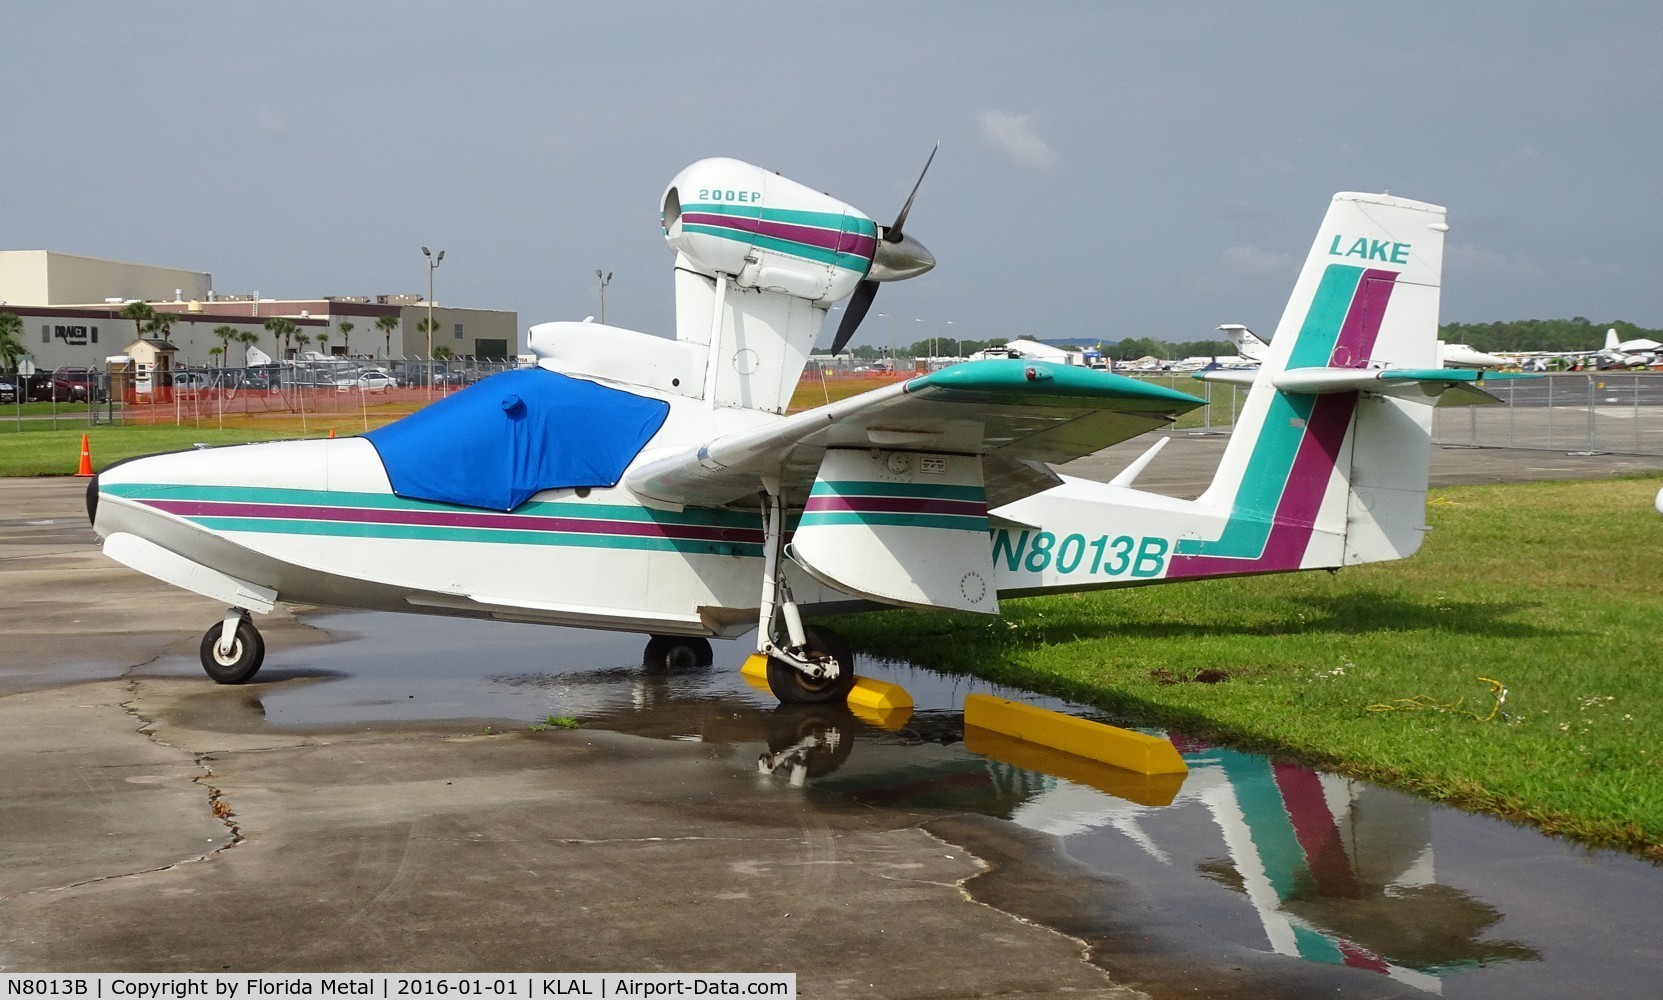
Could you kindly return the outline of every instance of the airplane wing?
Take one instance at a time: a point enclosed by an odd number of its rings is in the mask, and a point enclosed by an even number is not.
[[[869,448],[982,456],[988,507],[994,508],[1060,483],[1048,466],[1092,453],[1172,421],[1178,414],[1205,404],[1204,400],[1167,388],[1100,371],[1037,361],[990,360],[965,363],[787,417],[768,425],[718,437],[696,447],[646,458],[625,476],[625,484],[636,493],[671,503],[719,507],[757,494],[764,478],[776,478],[789,496],[806,497],[827,448]]]

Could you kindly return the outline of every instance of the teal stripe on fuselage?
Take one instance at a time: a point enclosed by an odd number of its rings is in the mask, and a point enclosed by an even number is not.
[[[1326,268],[1291,353],[1287,370],[1310,367],[1329,367],[1339,335],[1364,272],[1364,268],[1348,265],[1332,264]]]
[[[875,496],[950,500],[985,501],[985,489],[980,486],[957,485],[914,484],[874,481],[836,481],[816,480],[809,496]]]
[[[760,557],[763,549],[758,544],[597,533],[391,524],[335,521],[202,516],[186,519],[213,531],[406,540],[666,551],[687,554],[728,555]]]
[[[1223,532],[1217,540],[1179,539],[1175,554],[1217,556],[1253,559],[1263,555],[1274,518],[1317,397],[1313,395],[1278,392],[1273,394]],[[1328,366],[1365,269],[1335,263],[1326,268],[1291,353],[1288,369]]]

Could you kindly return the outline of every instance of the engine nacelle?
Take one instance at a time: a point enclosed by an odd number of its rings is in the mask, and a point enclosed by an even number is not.
[[[847,204],[757,166],[727,158],[711,158],[692,164],[673,179],[662,200],[662,222],[667,242],[687,263],[709,278],[725,273],[737,287],[779,292],[825,307],[850,294],[871,269],[878,245],[878,227],[872,219]]]

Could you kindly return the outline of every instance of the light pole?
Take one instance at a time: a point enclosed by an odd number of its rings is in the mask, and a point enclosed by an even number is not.
[[[959,355],[959,343],[956,337],[946,338],[954,343],[954,356],[956,359]],[[949,327],[954,327],[954,321],[948,320],[945,325]]]
[[[427,303],[427,380],[428,395],[431,396],[433,373],[432,367],[434,322],[433,317],[433,272],[442,262],[445,252],[442,248],[435,258],[425,244],[421,249],[428,262],[429,292]]]
[[[928,325],[923,318],[918,318],[914,321],[925,325],[925,328],[931,332],[929,353],[930,357],[926,362],[926,370],[930,369],[934,357],[936,353],[936,338],[933,328]]]
[[[613,276],[613,272],[603,272],[599,268],[595,272],[599,287],[599,321],[601,325],[605,326],[605,290]]]

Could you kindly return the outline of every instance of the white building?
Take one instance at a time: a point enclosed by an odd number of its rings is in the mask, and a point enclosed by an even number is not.
[[[421,324],[430,317],[429,302],[417,295],[337,296],[300,300],[281,300],[215,293],[210,273],[91,258],[45,251],[0,251],[0,309],[22,319],[24,349],[42,370],[68,365],[97,367],[140,337],[135,321],[121,317],[122,308],[133,299],[148,302],[156,312],[175,316],[167,337],[177,349],[176,366],[242,365],[245,347],[233,339],[227,348],[222,331],[254,334],[259,349],[274,358],[292,357],[307,349],[331,355],[403,358],[428,357],[430,337]],[[510,360],[519,352],[521,339],[515,312],[448,307],[433,303],[431,346],[448,348],[455,356]],[[290,320],[306,341],[280,341],[264,324],[277,316]],[[375,325],[382,316],[395,316],[398,324],[387,334]]]

